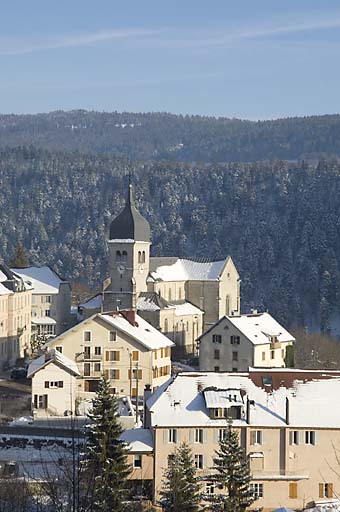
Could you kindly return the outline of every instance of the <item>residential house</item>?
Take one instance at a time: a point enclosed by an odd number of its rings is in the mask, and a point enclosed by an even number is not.
[[[47,342],[46,347],[48,359],[50,351],[54,351],[54,356],[58,352],[79,369],[79,375],[72,377],[77,388],[72,388],[72,400],[78,403],[93,398],[103,373],[109,381],[112,393],[118,396],[128,396],[134,400],[138,397],[142,397],[145,385],[150,385],[153,391],[169,379],[171,374],[171,348],[174,343],[136,314],[133,310],[102,314],[97,314],[83,321],[57,337]],[[54,380],[53,376],[56,372],[55,365],[44,365],[44,372],[35,373],[33,361],[30,371],[32,375],[32,389],[35,390],[42,382]],[[46,388],[47,402],[51,403],[49,396],[51,388]],[[43,359],[39,359],[37,365],[42,364]],[[60,408],[53,405],[60,413]],[[38,377],[38,385],[34,384]],[[61,368],[65,374],[65,367]],[[76,410],[74,405],[71,409]]]
[[[224,316],[198,338],[200,370],[205,371],[223,372],[228,371],[248,371],[248,367],[285,367],[286,363],[287,348],[295,344],[295,338],[268,313],[252,313],[254,314],[242,315]]]
[[[30,286],[17,274],[12,271],[5,265],[1,263],[0,268],[0,367],[15,365],[16,361],[27,357],[30,353],[31,323],[31,299],[32,291]]]
[[[159,469],[154,472],[154,502],[159,500],[163,474],[160,468],[166,468],[173,451],[183,442],[187,442],[191,448],[199,476],[204,477],[210,474],[215,452],[228,424],[228,418],[232,418],[232,428],[238,432],[240,443],[248,457],[252,476],[251,485],[257,499],[253,504],[252,509],[263,508],[263,512],[268,512],[283,504],[295,510],[339,496],[340,488],[339,480],[340,412],[334,397],[340,393],[340,371],[317,370],[265,369],[259,370],[253,369],[246,373],[181,373],[160,388],[146,402],[145,427],[151,429],[154,449],[154,467]],[[205,492],[212,493],[224,492],[209,484],[203,484]]]
[[[16,274],[20,276],[33,288],[32,293],[32,325],[38,335],[44,335],[45,337],[56,336],[69,328],[71,324],[71,292],[70,283],[59,277],[57,273],[48,266],[42,267],[32,267],[16,269],[12,269]]]

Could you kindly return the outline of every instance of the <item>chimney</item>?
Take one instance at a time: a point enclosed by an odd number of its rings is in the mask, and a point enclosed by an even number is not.
[[[290,422],[289,413],[290,413],[289,408],[289,399],[290,398],[286,397],[286,423],[288,426]]]
[[[247,398],[246,407],[246,420],[247,424],[250,424],[250,403],[249,398]]]
[[[120,312],[125,319],[133,326],[137,326],[138,328],[138,324],[136,322],[136,314],[135,310],[131,309],[127,310],[124,310],[120,311]]]
[[[147,408],[146,403],[152,393],[150,384],[146,384],[145,386],[144,393],[144,413],[143,418],[144,428],[150,428],[151,426],[151,414],[149,409]]]

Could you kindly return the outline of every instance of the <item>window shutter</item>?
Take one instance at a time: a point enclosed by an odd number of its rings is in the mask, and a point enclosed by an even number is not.
[[[289,486],[289,498],[294,499],[298,498],[297,497],[297,483],[290,483]]]
[[[105,377],[108,381],[109,379],[109,370],[105,370]]]
[[[49,388],[49,381],[45,381],[45,388]]]
[[[203,429],[203,443],[206,443],[207,442],[207,438],[208,436],[207,437],[208,432],[207,429]]]
[[[298,431],[297,438],[298,445],[302,445],[303,443],[303,431]]]
[[[116,354],[116,360],[119,361],[120,361],[120,351],[117,351]]]
[[[204,469],[206,465],[205,462],[205,457],[206,456],[202,455],[202,469]]]
[[[46,409],[48,405],[48,396],[46,393],[44,396],[44,408]]]
[[[169,434],[167,429],[164,429],[163,432],[163,443],[166,444],[168,443],[169,438]]]
[[[59,388],[63,388],[63,381],[59,381],[58,386]]]
[[[190,443],[194,443],[195,441],[195,429],[190,429],[189,432],[189,441]]]
[[[292,445],[293,445],[293,431],[290,431],[289,434],[289,444]]]
[[[319,483],[319,498],[324,498],[324,485],[323,483]]]
[[[265,432],[263,429],[261,432],[261,445],[264,445],[265,443]]]
[[[255,431],[251,431],[250,434],[250,444],[253,445],[255,444]]]
[[[142,380],[142,370],[138,370],[138,379],[141,380]]]
[[[108,361],[110,360],[110,352],[108,351],[106,351],[105,356],[105,360]]]
[[[177,438],[176,443],[179,444],[180,444],[181,440],[181,435],[180,435],[181,433],[179,429],[175,429],[177,430]]]
[[[118,368],[116,371],[116,379],[119,380],[120,378],[120,371]]]
[[[332,483],[328,483],[328,498],[333,498],[333,485]]]
[[[38,408],[38,396],[36,393],[34,396],[34,408]]]
[[[132,377],[131,374],[131,369],[129,369],[128,372],[128,378],[130,381]]]

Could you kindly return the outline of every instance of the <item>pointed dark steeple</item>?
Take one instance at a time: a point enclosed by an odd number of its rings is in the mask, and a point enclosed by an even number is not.
[[[140,214],[135,206],[132,185],[129,184],[127,200],[124,208],[120,214],[111,222],[110,229],[110,240],[121,239],[131,239],[137,241],[141,241],[150,242],[150,227],[148,221]]]

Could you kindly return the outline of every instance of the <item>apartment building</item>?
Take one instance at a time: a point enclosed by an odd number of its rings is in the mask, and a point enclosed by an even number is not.
[[[287,348],[295,343],[295,338],[268,313],[257,313],[242,315],[224,316],[198,338],[200,370],[217,372],[234,371],[248,371],[248,367],[286,367]]]
[[[142,397],[145,386],[149,385],[154,391],[169,379],[171,374],[171,349],[173,342],[146,322],[133,311],[129,310],[107,314],[97,314],[85,320],[48,342],[45,347],[48,353],[52,350],[65,356],[66,360],[77,366],[79,374],[76,379],[76,389],[72,392],[73,400],[79,402],[93,397],[98,388],[99,381],[104,374],[109,381],[112,393],[118,396],[129,396],[134,400],[138,397]],[[44,380],[51,382],[61,380],[52,378],[55,370],[53,365],[47,365]],[[61,401],[66,400],[66,394],[70,394],[63,385],[58,391]],[[32,374],[32,389],[35,388],[36,373],[30,369],[29,374]],[[47,402],[51,402],[49,395],[52,389],[46,388]],[[38,404],[38,408],[46,409],[46,403],[42,402]],[[51,372],[50,378],[47,376]]]
[[[64,280],[53,270],[47,266],[42,267],[32,267],[16,269],[11,269],[19,276],[32,288],[32,311],[31,316],[33,329],[38,335],[42,335],[46,337],[58,335],[69,328],[71,324],[71,292],[70,283]]]
[[[32,291],[30,286],[18,275],[11,271],[6,265],[0,264],[0,365],[1,367],[14,365],[18,359],[24,358],[30,354],[31,349],[30,345],[31,337],[31,299]]]
[[[340,489],[339,477],[340,412],[333,399],[340,393],[340,371],[319,371],[276,369],[252,370],[246,373],[182,373],[158,389],[146,402],[145,427],[151,429],[154,449],[154,501],[158,500],[162,485],[163,469],[167,467],[169,457],[182,441],[186,441],[191,447],[199,475],[206,476],[211,472],[214,453],[227,425],[228,417],[233,419],[233,427],[239,434],[240,443],[248,456],[252,475],[252,487],[257,498],[252,509],[263,507],[263,512],[268,512],[283,504],[289,508],[302,510],[316,502],[321,503],[339,495]],[[209,484],[204,491],[212,493],[221,492]]]

